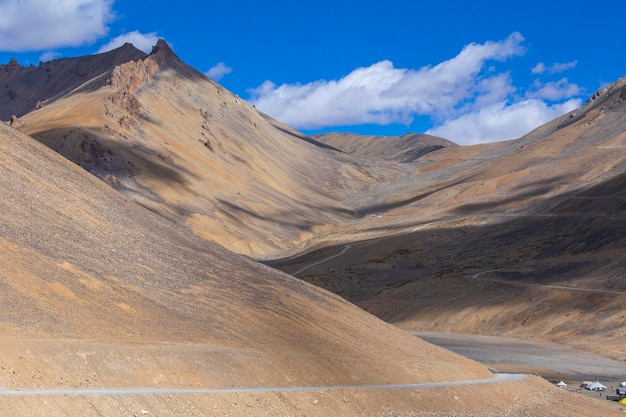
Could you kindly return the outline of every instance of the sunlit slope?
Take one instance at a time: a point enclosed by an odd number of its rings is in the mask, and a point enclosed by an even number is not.
[[[264,415],[351,416],[373,415],[428,416],[536,415],[545,412],[555,416],[583,416],[596,412],[608,417],[622,412],[611,403],[569,394],[534,376],[518,382],[445,386],[417,389],[359,389],[354,386],[487,379],[492,374],[479,364],[429,344],[379,320],[327,292],[213,245],[126,199],[112,188],[30,138],[0,123],[0,263],[0,350],[0,414],[13,416],[40,415],[54,416],[205,415],[260,416]],[[163,393],[72,394],[26,394],[30,389],[159,388]],[[300,392],[278,391],[246,393],[245,388],[350,386],[332,391],[324,388]],[[242,388],[241,392],[193,394],[174,389]],[[17,390],[19,395],[4,395],[5,390]]]
[[[94,90],[86,87],[22,118],[23,130],[110,183],[144,206],[179,223],[188,225],[200,236],[234,251],[260,258],[269,257],[292,249],[314,233],[357,218],[353,209],[340,202],[346,197],[379,182],[405,175],[410,171],[401,164],[389,164],[359,159],[337,152],[278,123],[185,64],[161,41],[148,58],[115,67],[107,86]]]
[[[330,289],[383,318],[409,328],[514,335],[565,341],[624,360],[626,356],[624,303],[626,260],[626,193],[624,188],[626,167],[626,79],[621,80],[595,94],[584,107],[556,120],[517,140],[478,146],[448,148],[427,154],[418,161],[415,175],[350,197],[344,202],[359,211],[379,213],[359,224],[358,230],[350,226],[320,236],[320,242],[369,240],[340,256],[306,270],[298,276]],[[470,280],[467,276],[491,270],[483,278],[614,291],[618,293],[564,291],[538,287],[517,287],[493,282]],[[284,270],[295,271],[309,263],[341,250],[341,246],[293,261]],[[311,242],[312,249],[325,244]]]
[[[0,125],[0,159],[2,188],[0,233],[2,250],[0,329],[4,340],[40,339],[109,342],[202,344],[235,352],[232,362],[202,371],[215,380],[248,383],[258,380],[278,384],[287,381],[297,384],[343,383],[424,381],[483,377],[489,374],[484,368],[450,353],[430,346],[370,316],[330,293],[210,244],[123,198],[111,188],[29,138]],[[11,386],[12,374],[7,369],[0,374],[3,387]]]
[[[392,161],[396,161],[405,163],[415,161],[421,158],[425,155],[436,150],[456,146],[455,144],[445,139],[430,135],[408,133],[401,136],[374,136],[358,135],[347,133],[332,133],[313,135],[314,139],[352,155],[365,158]]]

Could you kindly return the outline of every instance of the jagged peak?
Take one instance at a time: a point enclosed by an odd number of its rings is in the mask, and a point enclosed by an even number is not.
[[[176,54],[173,51],[167,42],[163,39],[159,39],[156,44],[152,48],[150,56],[155,58],[160,65],[173,63],[174,62],[180,62],[180,60]]]
[[[23,68],[18,62],[16,58],[11,58],[8,64],[4,64],[0,66],[0,68],[1,68],[8,72],[17,70],[21,68]]]

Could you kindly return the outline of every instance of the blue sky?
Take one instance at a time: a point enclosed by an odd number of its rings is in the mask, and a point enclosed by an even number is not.
[[[183,1],[175,3],[158,0],[147,2],[125,0],[0,0],[0,63],[5,63],[15,56],[22,65],[38,65],[39,61],[101,52],[129,41],[147,52],[159,37],[167,41],[181,59],[279,120],[306,133],[341,131],[380,135],[401,135],[408,132],[437,134],[462,145],[514,138],[582,104],[593,92],[626,74],[625,33],[626,4],[621,0],[608,0],[596,3],[576,0],[474,1],[363,0],[269,1]]]

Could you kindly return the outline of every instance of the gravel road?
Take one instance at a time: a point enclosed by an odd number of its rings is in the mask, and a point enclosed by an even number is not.
[[[463,385],[475,385],[516,381],[522,380],[525,375],[517,374],[496,374],[491,378],[476,380],[454,381],[447,381],[431,383],[399,384],[373,385],[333,386],[273,387],[241,388],[216,388],[194,389],[158,388],[84,388],[50,389],[0,390],[0,396],[10,396],[57,395],[65,396],[70,395],[161,395],[188,394],[202,394],[261,393],[321,391],[356,390],[386,390],[432,388]]]

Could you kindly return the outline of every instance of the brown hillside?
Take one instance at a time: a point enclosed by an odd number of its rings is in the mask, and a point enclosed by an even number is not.
[[[596,247],[577,246],[607,273],[621,267],[621,250],[620,207],[611,196],[619,191],[620,170],[619,101],[588,105],[588,110],[549,125],[520,141],[473,148],[452,147],[428,153],[410,164],[354,157],[337,151],[272,120],[185,64],[161,40],[149,56],[99,65],[92,78],[71,89],[59,89],[53,101],[13,122],[76,164],[7,126],[0,125],[0,254],[4,268],[0,269],[1,389],[155,387],[159,388],[316,387],[349,386],[353,388],[287,392],[4,395],[0,389],[0,415],[267,415],[528,416],[623,415],[619,406],[561,391],[534,376],[515,382],[390,390],[354,388],[359,385],[474,380],[492,376],[484,366],[424,342],[381,321],[327,292],[226,249],[264,259],[308,249],[308,256],[283,267],[290,271],[309,264],[308,278],[407,328],[454,327],[491,332],[494,319],[514,317],[504,332],[537,336],[545,329],[534,316],[517,326],[518,311],[544,311],[548,299],[572,307],[559,297],[522,297],[495,282],[464,279],[464,273],[495,268],[507,278],[569,263],[579,272],[571,257],[579,230],[598,238]],[[599,303],[592,296],[575,315],[560,322],[562,333],[545,336],[589,345],[608,340],[607,328],[621,319],[610,300],[592,339],[575,326]],[[576,132],[592,120],[607,142],[550,142],[560,132]],[[317,266],[309,263],[335,253],[337,242],[361,242],[344,254]],[[589,175],[565,179],[563,170],[574,163],[587,165]],[[573,230],[563,249],[555,245],[555,231]],[[585,230],[572,220],[569,230],[552,219],[587,219]],[[608,169],[597,168],[597,160],[615,156]],[[594,104],[615,96],[613,89],[597,97]],[[587,146],[604,151],[576,156]],[[521,225],[535,218],[528,235]],[[541,183],[537,174],[554,169]],[[597,217],[610,206],[613,216]],[[614,357],[618,345],[606,344]]]
[[[380,216],[367,219],[357,226],[338,229],[311,242],[311,249],[327,246],[329,241],[360,242],[344,254],[303,271],[299,276],[331,290],[384,319],[408,329],[508,335],[549,339],[582,347],[621,360],[626,360],[626,316],[624,312],[626,285],[626,195],[624,190],[626,166],[626,77],[595,94],[584,107],[544,126],[519,140],[469,147],[452,147],[427,154],[417,162],[415,175],[350,197],[345,203],[362,212],[379,212]],[[515,286],[489,281],[469,280],[469,275],[492,270],[480,278],[614,291],[618,293],[586,292]],[[283,270],[293,271],[341,250],[343,245],[285,262]]]
[[[146,59],[123,64],[113,69],[106,85],[94,91],[83,91],[65,97],[22,118],[22,130],[111,184],[142,205],[180,224],[186,224],[200,236],[236,252],[264,259],[296,249],[309,236],[338,224],[354,221],[358,217],[352,208],[341,203],[346,197],[373,184],[410,174],[411,170],[401,165],[358,159],[335,151],[271,119],[184,63],[161,41]]]
[[[403,163],[416,161],[424,155],[430,152],[448,147],[457,145],[445,139],[425,134],[416,134],[410,133],[400,136],[365,136],[346,133],[326,133],[312,136],[315,140],[333,147],[347,153],[363,158],[402,162]]]
[[[379,321],[326,292],[207,243],[126,200],[109,187],[28,138],[0,125],[0,179],[3,192],[0,210],[2,310],[0,320],[3,349],[0,386],[6,388],[132,386],[264,386],[348,384],[428,381],[483,377],[490,374],[482,367],[420,341]],[[0,398],[0,409],[9,402]]]
[[[0,359],[0,388],[22,390],[50,388],[197,388],[355,385],[459,380],[489,377],[490,373],[480,365],[422,341],[380,321],[327,292],[211,244],[125,199],[110,187],[33,140],[0,123],[0,183],[4,196],[0,200],[1,296],[0,326],[2,355]],[[117,416],[152,413],[163,415],[258,415],[291,413],[309,415],[451,415],[462,409],[465,415],[523,415],[550,408],[552,415],[584,415],[594,408],[609,416],[620,412],[618,407],[560,391],[532,377],[526,381],[476,386],[386,391],[341,390],[296,393],[216,394],[36,395],[0,396],[1,415],[84,415],[87,409],[97,415]]]

